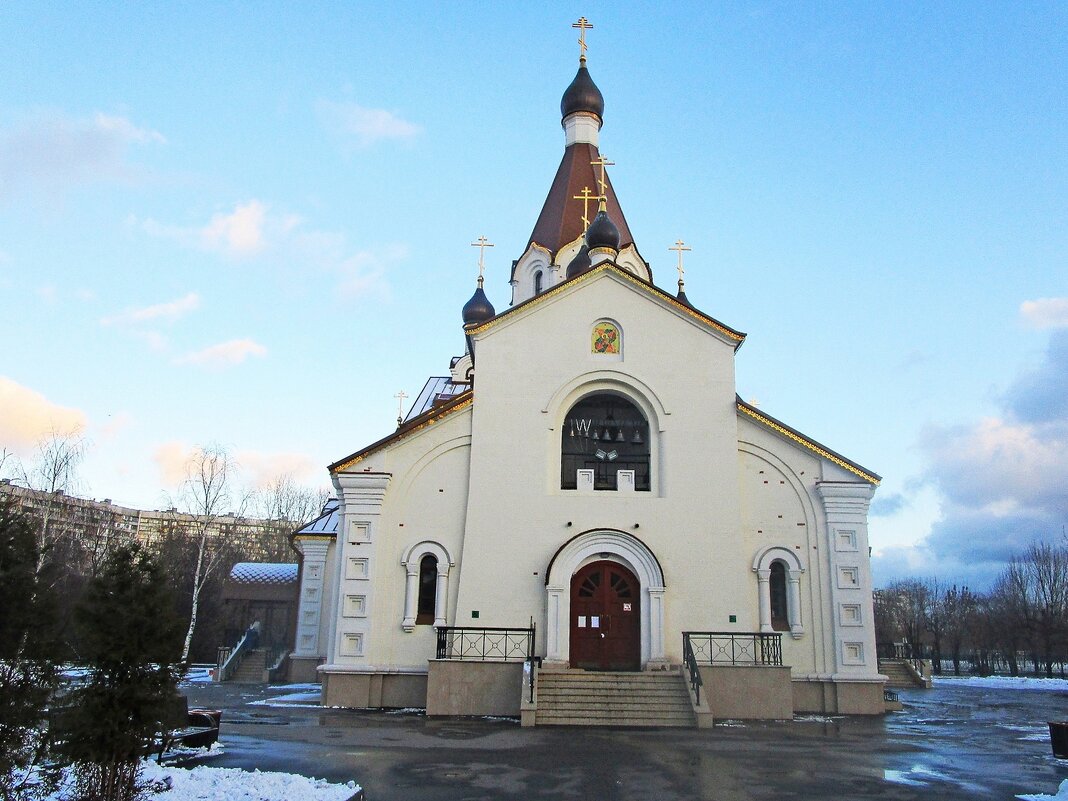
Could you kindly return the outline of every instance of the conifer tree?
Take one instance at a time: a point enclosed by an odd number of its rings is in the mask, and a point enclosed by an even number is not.
[[[182,632],[159,564],[136,545],[119,547],[108,556],[100,573],[91,581],[74,617],[81,636],[82,658],[88,669],[88,681],[71,694],[70,705],[61,717],[59,754],[75,766],[76,798],[82,801],[131,801],[143,792],[139,783],[140,761],[163,731],[167,711],[172,708],[178,674],[177,666],[172,661]]]
[[[44,719],[47,703],[56,686],[59,645],[56,636],[56,617],[50,593],[40,591],[49,585],[48,566],[40,558],[36,523],[10,502],[0,505],[0,799],[31,799],[45,795],[54,787],[55,774],[46,767],[49,745],[49,731]]]

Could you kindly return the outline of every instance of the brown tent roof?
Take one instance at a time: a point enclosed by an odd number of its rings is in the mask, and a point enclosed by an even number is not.
[[[565,148],[564,154],[542,210],[532,232],[528,243],[533,242],[548,249],[554,256],[564,246],[585,233],[582,223],[583,209],[583,200],[574,198],[581,194],[584,187],[588,187],[595,197],[598,192],[598,170],[590,163],[599,157],[598,147],[588,143],[576,143]],[[634,242],[609,177],[606,190],[608,215],[620,230],[620,249]],[[597,203],[594,199],[588,206],[587,216],[591,221],[597,212]]]

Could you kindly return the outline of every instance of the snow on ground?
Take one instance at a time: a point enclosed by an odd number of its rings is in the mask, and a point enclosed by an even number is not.
[[[1044,724],[1040,725],[1024,725],[998,724],[1000,727],[1013,732],[1018,732],[1021,736],[1014,738],[1020,741],[1032,741],[1048,743],[1050,740],[1050,731],[1048,725]]]
[[[1036,794],[1019,794],[1015,797],[1027,801],[1060,801],[1068,801],[1068,779],[1065,779],[1060,785],[1056,795]]]
[[[310,704],[318,705],[321,700],[321,691],[317,685],[313,685],[317,688],[311,692],[295,692],[271,697],[256,701],[249,702],[249,705],[258,705],[272,707],[282,707],[312,705]]]
[[[191,665],[179,683],[180,685],[197,684],[204,684],[213,682],[213,675],[214,665]]]
[[[334,784],[293,774],[200,766],[189,769],[160,765],[150,759],[142,763],[141,780],[160,790],[158,794],[150,794],[151,799],[161,801],[290,801],[295,798],[304,801],[346,801],[354,796],[360,789],[359,785],[351,781],[345,784]],[[57,801],[73,788],[73,778],[68,771],[61,787],[48,801]],[[221,752],[221,747],[213,746],[210,750],[210,756]]]
[[[289,692],[294,692],[321,691],[322,685],[319,683],[293,683],[289,684],[284,684],[270,685],[267,689],[271,691],[278,690],[283,690]]]
[[[979,677],[933,676],[934,685],[953,686],[964,686],[980,688],[1015,690],[1035,690],[1068,691],[1068,679],[1059,679],[1024,677],[996,676]]]
[[[293,799],[304,801],[347,801],[361,788],[353,782],[345,784],[332,784],[323,780],[283,773],[254,771],[249,772],[234,768],[197,767],[190,769],[163,767],[151,762],[145,762],[144,780],[169,784],[169,788],[153,798],[162,801],[286,801]]]
[[[926,786],[933,780],[953,781],[949,777],[922,764],[916,764],[906,771],[884,769],[884,779],[889,782],[911,786]]]

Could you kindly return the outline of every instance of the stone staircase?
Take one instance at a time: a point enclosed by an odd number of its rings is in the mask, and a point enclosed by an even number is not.
[[[689,692],[681,674],[674,671],[630,673],[590,672],[578,670],[553,671],[541,670],[537,678],[537,706],[534,725],[669,727],[696,727],[697,723],[690,700]]]
[[[229,681],[237,683],[257,683],[261,684],[266,682],[266,649],[252,649],[244,655]]]
[[[879,659],[879,672],[888,677],[886,688],[913,688],[930,686],[923,681],[917,678],[915,674],[909,669],[904,660]]]

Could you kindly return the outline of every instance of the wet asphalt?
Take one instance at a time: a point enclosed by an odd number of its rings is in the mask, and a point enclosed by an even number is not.
[[[805,716],[782,722],[719,722],[710,730],[566,728],[521,728],[514,719],[428,719],[420,713],[324,709],[310,704],[271,706],[252,704],[292,692],[284,686],[194,685],[181,688],[193,705],[223,709],[220,753],[184,763],[296,773],[342,783],[353,779],[364,787],[368,801],[457,801],[471,799],[580,799],[584,801],[707,799],[1011,799],[1020,793],[1054,793],[1068,774],[1068,761],[1052,757],[1046,720],[1068,720],[1068,692],[1061,690],[994,690],[939,683],[934,689],[901,691],[904,711],[877,718]]]

